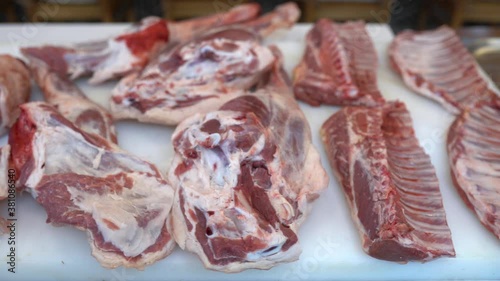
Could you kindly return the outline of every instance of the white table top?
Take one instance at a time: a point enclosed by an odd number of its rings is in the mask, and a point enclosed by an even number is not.
[[[454,118],[437,104],[411,92],[397,75],[390,70],[387,62],[386,49],[393,35],[387,26],[374,24],[368,27],[379,55],[380,64],[378,78],[380,90],[387,99],[400,99],[406,103],[413,117],[416,132],[421,144],[430,155],[440,181],[445,207],[457,254],[457,258],[443,258],[423,264],[419,263],[398,264],[374,259],[366,255],[362,250],[359,237],[349,215],[349,211],[341,190],[331,172],[330,186],[314,204],[312,213],[300,230],[299,237],[303,252],[299,261],[287,264],[279,265],[268,271],[249,270],[239,274],[227,274],[205,270],[195,255],[176,249],[172,255],[141,271],[120,268],[112,270],[103,269],[90,254],[90,248],[84,233],[69,227],[53,227],[45,223],[46,217],[45,211],[27,194],[17,195],[17,214],[18,222],[16,233],[17,255],[16,274],[7,272],[7,242],[5,237],[0,237],[0,254],[4,261],[0,265],[0,280],[113,280],[120,281],[143,280],[260,280],[349,279],[353,280],[448,279],[500,279],[500,242],[480,224],[473,213],[467,209],[452,185],[445,147],[446,131]],[[0,25],[0,53],[18,54],[18,45],[60,44],[105,38],[124,29],[128,25],[120,24],[29,24],[18,25]],[[123,148],[156,164],[163,172],[167,169],[170,157],[174,154],[169,140],[173,129],[164,127],[127,121],[117,123],[119,143]],[[276,43],[284,53],[286,70],[290,72],[300,59],[304,48],[304,35],[311,26],[301,24],[286,32],[276,32],[266,43]],[[326,156],[319,138],[319,126],[338,108],[327,106],[316,108],[301,104],[313,131],[313,140],[322,155],[323,164],[330,171]],[[105,106],[114,82],[110,82],[100,86],[89,86],[83,80],[78,82],[84,92],[92,99]],[[7,215],[7,204],[3,201],[0,205],[0,215]],[[32,100],[42,100],[39,90],[35,89]],[[7,136],[0,139],[0,145],[7,143]]]

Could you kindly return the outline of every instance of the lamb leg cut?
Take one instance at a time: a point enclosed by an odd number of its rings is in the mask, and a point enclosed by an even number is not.
[[[224,104],[218,110],[203,114],[197,114],[182,122],[176,129],[172,137],[175,153],[168,176],[169,180],[176,191],[171,218],[174,238],[181,248],[197,254],[207,268],[227,272],[238,272],[250,268],[267,269],[279,263],[295,261],[301,252],[297,235],[299,227],[306,217],[311,203],[328,184],[328,178],[316,150],[312,145],[309,125],[293,96],[287,76],[282,77],[283,70],[275,64],[267,87],[254,93],[240,96]]]
[[[93,255],[104,267],[111,268],[122,266],[141,269],[167,256],[174,249],[174,242],[167,228],[167,220],[173,201],[173,190],[155,166],[122,150],[113,143],[97,135],[84,132],[62,116],[49,103],[33,102],[21,105],[21,115],[10,132],[9,141],[11,148],[11,166],[18,176],[18,186],[27,191],[43,206],[47,213],[47,222],[57,226],[67,225],[86,231]]]

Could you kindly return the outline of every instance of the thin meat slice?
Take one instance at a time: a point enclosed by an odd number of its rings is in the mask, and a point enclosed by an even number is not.
[[[62,72],[70,75],[72,79],[88,74],[92,75],[90,83],[97,84],[107,80],[123,76],[142,69],[148,62],[154,56],[170,42],[184,41],[212,27],[227,25],[254,19],[258,15],[260,8],[259,4],[250,3],[238,6],[226,12],[217,14],[211,16],[173,23],[160,18],[152,17],[145,18],[138,24],[121,34],[107,40],[77,44],[68,47],[52,46],[44,46],[25,49],[33,56],[51,57],[52,61],[49,67],[53,69],[58,69]]]
[[[456,114],[482,100],[488,100],[497,96],[499,92],[492,88],[480,72],[476,61],[463,45],[454,30],[445,26],[434,30],[418,32],[414,31],[405,31],[398,34],[391,44],[389,50],[391,65],[402,77],[407,86],[416,92],[438,102],[448,110]]]
[[[87,232],[93,255],[104,267],[111,268],[122,266],[141,269],[167,256],[174,249],[174,243],[167,228],[167,220],[173,201],[173,190],[154,165],[140,159],[122,150],[113,143],[96,135],[85,133],[61,115],[47,103],[34,102],[21,105],[21,115],[10,132],[9,141],[11,148],[11,166],[18,173],[18,186],[27,191],[43,206],[47,213],[47,222],[57,226],[68,225]]]
[[[31,87],[30,75],[29,70],[23,62],[9,55],[0,55],[0,135],[5,134],[18,117],[19,113],[19,105],[28,101],[30,97]]]
[[[490,103],[482,102],[474,107],[464,111],[459,115],[450,128],[448,134],[447,146],[452,178],[457,189],[466,204],[476,213],[482,224],[500,240],[500,101]]]
[[[410,115],[402,102],[390,102],[382,108],[346,107],[337,112],[324,123],[321,130],[322,139],[335,175],[341,184],[350,207],[352,217],[360,234],[364,251],[374,258],[392,261],[403,262],[414,260],[425,261],[442,256],[455,256],[450,230],[447,224],[437,177],[429,157],[420,146],[415,136]]]
[[[286,77],[280,77],[281,73],[275,72],[269,79],[271,86],[252,94],[240,96],[224,104],[219,110],[193,116],[180,124],[176,129],[172,137],[175,154],[168,176],[170,182],[176,190],[173,209],[171,216],[174,238],[181,248],[197,254],[207,268],[227,272],[238,272],[249,268],[267,269],[279,263],[294,261],[299,257],[300,249],[297,234],[300,225],[306,217],[311,203],[328,184],[328,178],[316,150],[312,145],[309,125],[293,97]]]
[[[140,73],[131,75],[123,79],[113,91],[111,103],[111,109],[113,116],[117,119],[136,119],[140,121],[168,125],[175,125],[195,113],[205,113],[216,109],[224,103],[236,97],[263,86],[261,82],[280,58],[281,54],[276,48],[263,46],[260,41],[260,31],[267,33],[277,28],[291,26],[298,19],[299,11],[295,4],[284,4],[276,8],[276,10],[246,25],[226,27],[213,30],[184,44],[179,45],[161,54]]]
[[[42,90],[45,100],[56,108],[63,116],[85,132],[96,134],[112,142],[117,143],[117,139],[112,116],[106,109],[88,99],[75,83],[68,78],[65,73],[57,69],[50,69],[51,57],[43,56],[37,57],[31,56],[29,50],[21,50],[29,60],[29,65],[35,81]]]
[[[312,105],[317,106],[322,104],[337,105],[353,105],[374,106],[383,104],[384,100],[378,89],[376,72],[378,65],[378,60],[376,52],[370,37],[367,32],[364,22],[349,22],[341,24],[325,19],[320,19],[308,33],[306,39],[306,49],[302,60],[294,71],[294,91],[297,98]]]

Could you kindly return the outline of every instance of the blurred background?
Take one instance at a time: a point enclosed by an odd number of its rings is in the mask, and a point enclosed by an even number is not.
[[[301,22],[313,22],[320,18],[325,17],[340,21],[361,19],[370,22],[390,23],[392,28],[397,32],[406,28],[421,29],[430,28],[443,24],[447,24],[457,29],[472,26],[487,26],[491,32],[495,31],[495,27],[500,24],[500,0],[302,0],[297,2],[303,11]],[[73,21],[82,22],[126,22],[137,21],[146,16],[153,15],[175,20],[206,15],[225,10],[242,3],[251,1],[239,0],[0,0],[0,22],[38,22],[42,21],[61,22]],[[285,2],[281,0],[262,0],[256,2],[260,3],[265,11],[271,10],[275,5]]]
[[[296,1],[302,9],[301,22],[313,22],[320,18],[326,17],[337,21],[356,20],[364,20],[368,22],[389,24],[395,33],[409,28],[419,30],[433,28],[445,24],[455,28],[467,47],[471,50],[485,70],[493,77],[495,81],[500,81],[500,38],[500,0],[300,0]],[[158,16],[173,20],[179,20],[226,11],[235,6],[250,1],[242,0],[0,0],[0,22],[134,22],[150,15]],[[262,0],[258,2],[262,5],[264,12],[271,10],[277,5],[286,1],[280,0]],[[491,45],[498,46],[492,49]]]

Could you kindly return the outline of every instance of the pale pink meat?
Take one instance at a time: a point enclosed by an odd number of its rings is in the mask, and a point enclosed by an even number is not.
[[[71,226],[86,232],[93,255],[103,267],[111,268],[122,266],[141,269],[169,255],[174,247],[174,242],[167,227],[167,220],[173,201],[174,191],[155,166],[124,151],[113,143],[97,135],[84,132],[62,116],[49,103],[33,102],[21,105],[21,115],[10,131],[9,142],[11,149],[11,167],[16,170],[19,189],[28,191],[47,212],[47,222],[57,226]]]
[[[30,55],[35,56],[51,57],[53,62],[48,65],[50,69],[57,69],[68,74],[73,79],[85,75],[91,75],[90,83],[97,84],[107,80],[120,77],[142,69],[148,62],[154,56],[170,42],[185,41],[210,28],[242,22],[254,19],[260,11],[260,5],[253,3],[239,5],[225,12],[205,17],[178,22],[170,22],[160,18],[152,17],[145,18],[138,24],[132,27],[123,33],[109,39],[101,41],[76,44],[68,47],[48,46],[35,47],[29,48]]]
[[[40,88],[46,101],[55,107],[63,116],[85,132],[96,134],[113,142],[116,143],[117,139],[112,116],[106,109],[88,99],[75,83],[68,78],[64,72],[56,68],[52,70],[50,67],[52,58],[43,54],[38,54],[41,56],[32,56],[29,48],[21,50],[29,62],[29,66],[34,79]]]
[[[301,223],[305,220],[310,208],[310,204],[328,184],[328,178],[320,160],[319,154],[311,142],[311,133],[308,123],[293,96],[288,79],[280,63],[276,63],[266,87],[253,93],[240,96],[224,104],[217,110],[202,114],[197,114],[187,119],[177,127],[172,137],[175,153],[168,176],[169,180],[176,191],[171,219],[174,238],[181,248],[197,254],[207,268],[227,272],[238,272],[250,268],[267,269],[277,264],[297,260],[301,251],[297,234]]]
[[[500,100],[492,102],[483,102],[462,112],[453,123],[449,130],[447,143],[449,162],[451,169],[451,174],[456,188],[464,201],[476,214],[482,224],[500,240]]]
[[[377,76],[378,59],[374,46],[363,22],[335,23],[326,19],[320,19],[308,33],[306,39],[306,48],[302,60],[294,71],[294,91],[297,98],[311,105],[318,106],[322,104],[337,105],[353,105],[374,106],[383,104],[384,100],[378,89]]]
[[[136,119],[140,121],[168,125],[175,125],[195,113],[204,113],[216,109],[225,102],[235,97],[257,89],[262,85],[261,81],[267,75],[277,58],[274,54],[273,47],[262,46],[259,34],[265,35],[278,28],[289,27],[297,20],[300,13],[296,4],[288,3],[277,7],[275,11],[253,21],[247,22],[241,25],[213,29],[203,35],[185,43],[174,46],[163,52],[149,64],[145,68],[141,73],[136,73],[124,78],[114,90],[111,102],[111,109],[113,116],[117,119]]]
[[[488,82],[480,72],[477,63],[474,58],[465,47],[453,29],[443,26],[435,30],[418,32],[414,31],[405,31],[398,34],[390,45],[389,54],[391,65],[402,77],[407,86],[419,94],[438,102],[449,111],[456,114],[480,101],[495,98],[499,93],[488,84]]]
[[[380,259],[399,262],[405,262],[414,260],[425,261],[444,256],[456,256],[442,201],[438,179],[429,157],[420,146],[413,130],[411,116],[402,102],[391,102],[380,108],[358,107],[345,107],[330,117],[322,126],[321,133],[326,152],[335,175],[342,187],[350,208],[352,218],[360,234],[364,251],[371,256]]]

